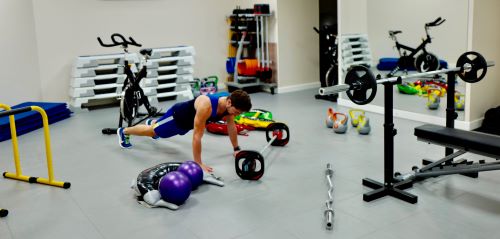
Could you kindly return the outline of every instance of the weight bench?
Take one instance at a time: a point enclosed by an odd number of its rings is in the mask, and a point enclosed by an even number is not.
[[[453,148],[463,150],[493,158],[500,158],[500,136],[472,131],[468,131],[436,125],[426,124],[415,128],[414,135],[417,136],[417,140],[424,141],[435,144]]]
[[[414,133],[418,140],[447,147],[453,148],[458,150],[435,162],[430,163],[420,169],[414,167],[412,172],[402,175],[396,175],[396,179],[402,181],[423,179],[429,177],[453,174],[465,174],[469,176],[471,174],[477,176],[477,172],[485,171],[500,170],[500,160],[487,163],[483,160],[479,160],[477,163],[465,160],[451,161],[455,158],[467,152],[469,152],[498,159],[500,156],[500,136],[471,131],[468,131],[430,124],[426,124],[415,128]]]

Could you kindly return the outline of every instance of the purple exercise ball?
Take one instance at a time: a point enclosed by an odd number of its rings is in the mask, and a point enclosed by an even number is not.
[[[203,171],[202,169],[196,162],[192,161],[187,161],[183,163],[182,163],[177,170],[177,171],[182,173],[188,177],[191,183],[192,187],[193,190],[203,183]]]
[[[160,179],[158,189],[161,195],[162,199],[166,201],[177,205],[181,205],[186,201],[190,194],[192,188],[191,183],[188,177],[182,173],[175,171],[166,174]]]

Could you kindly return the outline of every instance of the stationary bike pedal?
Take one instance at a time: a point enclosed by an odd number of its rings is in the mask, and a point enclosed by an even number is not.
[[[151,111],[150,109],[149,117],[158,116],[162,116],[162,112],[161,114],[162,108],[157,109],[156,107],[151,106]]]
[[[149,116],[151,116],[157,113],[158,112],[156,107],[152,106],[151,105],[148,112]]]

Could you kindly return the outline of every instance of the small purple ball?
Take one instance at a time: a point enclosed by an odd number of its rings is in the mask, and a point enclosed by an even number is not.
[[[203,171],[202,169],[196,162],[192,161],[187,161],[183,163],[182,163],[177,170],[177,171],[182,173],[188,177],[191,183],[193,190],[203,183]]]
[[[173,204],[180,205],[184,203],[190,195],[192,187],[190,181],[188,177],[182,173],[175,171],[166,174],[160,179],[158,189],[161,195],[162,199]]]

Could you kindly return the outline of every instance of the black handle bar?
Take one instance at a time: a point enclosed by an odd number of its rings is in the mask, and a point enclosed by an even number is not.
[[[111,35],[112,44],[104,44],[100,37],[97,37],[97,39],[101,46],[106,47],[111,47],[120,46],[120,45],[124,47],[124,48],[128,48],[128,45],[132,45],[134,46],[141,47],[142,45],[137,43],[132,37],[129,37],[129,40],[128,40],[122,35],[118,33],[115,33]]]
[[[320,30],[318,28],[314,27],[312,28],[319,34],[320,34]]]
[[[428,27],[433,27],[438,26],[445,22],[445,19],[443,19],[440,17],[437,18],[437,19],[432,22],[426,23],[425,26]]]

